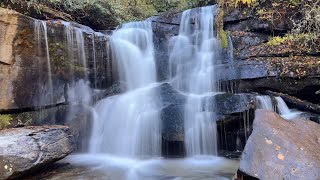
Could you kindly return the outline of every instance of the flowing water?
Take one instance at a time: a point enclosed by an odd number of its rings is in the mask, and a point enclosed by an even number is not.
[[[90,146],[92,153],[108,153],[124,157],[136,158],[153,157],[159,157],[161,154],[161,144],[159,105],[161,103],[156,101],[156,94],[152,89],[156,81],[156,72],[152,34],[151,22],[134,22],[123,25],[121,29],[115,31],[111,38],[112,42],[112,49],[115,60],[116,59],[121,82],[125,85],[126,89],[122,94],[105,99],[98,103],[95,108],[97,113],[94,126],[92,141]]]
[[[289,119],[294,119],[298,117],[299,117],[302,112],[297,111],[292,109],[289,109],[289,108],[285,102],[281,97],[275,97],[275,98],[277,102],[277,108],[279,113],[283,118],[287,119],[291,120]]]
[[[38,57],[44,57],[46,61],[45,66],[44,68],[41,64],[38,71],[43,71],[48,73],[46,74],[47,78],[46,80],[40,80],[48,83],[46,83],[46,84],[41,87],[40,88],[42,92],[44,91],[45,93],[39,103],[43,105],[48,105],[53,104],[53,90],[52,73],[50,56],[49,51],[48,36],[47,25],[45,21],[35,20],[34,23],[35,40],[36,40],[38,46],[37,47],[37,53]],[[44,83],[38,83],[42,85]],[[43,77],[39,77],[40,79]]]
[[[182,18],[179,35],[171,40],[171,44],[174,48],[170,55],[170,73],[174,87],[188,96],[184,114],[186,147],[188,159],[165,160],[161,158],[161,121],[160,112],[163,107],[159,92],[153,89],[162,84],[157,81],[152,28],[151,22],[132,22],[124,25],[113,33],[111,37],[111,48],[113,57],[116,61],[121,84],[125,87],[122,93],[99,101],[95,107],[95,117],[90,145],[90,154],[85,156],[74,156],[70,160],[77,164],[90,164],[99,169],[107,169],[111,172],[110,179],[130,179],[134,180],[155,179],[229,179],[235,172],[238,165],[237,161],[228,160],[214,156],[203,156],[205,155],[217,155],[216,136],[216,124],[213,118],[214,113],[207,111],[209,104],[204,104],[204,97],[215,94],[214,64],[218,63],[219,52],[218,43],[214,34],[214,18],[216,11],[216,6],[202,8],[196,24],[191,24],[191,10],[184,11]]]
[[[269,96],[257,96],[256,98],[258,102],[258,108],[260,109],[264,109],[275,112],[278,112],[280,116],[284,117],[283,118],[288,120],[298,118],[299,116],[302,112],[297,111],[293,109],[289,109],[289,108],[285,102],[281,97],[275,97],[275,99],[276,103],[273,103],[271,97]]]
[[[215,92],[218,90],[216,86],[217,83],[215,71],[215,65],[221,63],[219,56],[220,54],[220,50],[218,42],[215,35],[214,20],[217,10],[217,6],[208,6],[200,9],[199,16],[194,19],[192,10],[188,10],[183,12],[178,36],[172,38],[170,43],[171,49],[169,63],[170,61],[170,73],[174,87],[188,95],[187,102],[185,106],[184,122],[185,140],[187,156],[202,155],[217,155],[216,130],[216,124],[213,113],[208,111],[209,105],[203,103],[205,97],[207,97],[209,93]],[[191,22],[195,19],[195,23]]]
[[[275,106],[273,104],[272,100],[270,96],[257,96],[256,98],[258,102],[258,108],[260,109],[264,109],[272,111],[275,111]]]

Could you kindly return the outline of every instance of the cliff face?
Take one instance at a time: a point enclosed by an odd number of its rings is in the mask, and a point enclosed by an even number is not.
[[[100,79],[98,83],[104,82],[106,85],[109,77],[109,81],[111,74],[98,74],[98,72],[105,72],[108,67],[106,58],[108,53],[108,38],[105,36],[100,36],[90,29],[82,29],[76,24],[64,24],[60,21],[41,21],[26,17],[14,11],[4,9],[0,9],[0,29],[1,33],[0,42],[0,79],[1,83],[0,100],[0,109],[4,110],[8,110],[28,108],[36,108],[68,102],[66,91],[69,89],[66,87],[81,78],[87,79],[91,79],[104,76],[105,80]],[[68,32],[72,33],[71,40],[66,37]],[[100,64],[98,71],[95,65]],[[73,57],[78,55],[80,52],[80,57]],[[77,47],[78,45],[83,47]]]

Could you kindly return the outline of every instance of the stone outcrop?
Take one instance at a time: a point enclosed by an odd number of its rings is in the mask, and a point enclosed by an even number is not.
[[[225,29],[229,32],[233,42],[235,59],[235,66],[237,70],[236,75],[236,79],[240,79],[239,87],[240,91],[259,91],[263,89],[275,90],[297,96],[301,98],[306,98],[302,94],[314,94],[314,90],[310,90],[310,88],[320,88],[319,76],[320,72],[319,66],[320,60],[319,48],[316,46],[306,47],[305,43],[298,39],[295,41],[290,40],[281,44],[267,44],[269,37],[278,36],[282,36],[291,30],[293,26],[291,19],[297,19],[298,17],[291,13],[299,10],[287,10],[279,12],[276,18],[265,18],[257,13],[255,8],[250,9],[244,8],[242,9],[233,9],[226,12],[224,20]],[[261,3],[257,8],[270,8],[270,2],[266,1],[265,3]],[[276,8],[271,11],[277,11]],[[285,86],[282,84],[290,84]],[[316,42],[320,40],[315,39]]]
[[[267,44],[270,36],[283,35],[292,29],[292,24],[289,18],[293,14],[282,14],[273,22],[259,17],[256,12],[245,8],[243,9],[236,9],[226,10],[225,14],[224,23],[225,30],[229,32],[233,43],[234,61],[232,65],[227,63],[218,68],[217,77],[223,81],[237,81],[240,92],[260,91],[263,89],[275,90],[293,95],[300,96],[301,94],[314,94],[315,90],[310,91],[307,89],[320,89],[320,84],[319,77],[320,71],[319,67],[320,59],[319,50],[315,48],[308,49],[299,47],[299,43],[292,43],[276,45],[271,46]],[[166,79],[165,74],[168,74],[168,43],[171,37],[178,34],[181,16],[181,13],[164,13],[150,18],[153,22],[153,29],[155,36],[156,57],[159,65],[158,70],[160,79]],[[191,16],[197,16],[196,9]],[[268,2],[261,5],[267,7]],[[283,83],[291,84],[283,87]],[[299,98],[304,99],[304,95]]]
[[[39,127],[16,128],[12,129],[8,129],[0,131],[0,179],[8,179],[17,178],[21,176],[39,169],[46,165],[50,164],[61,159],[65,157],[73,151],[74,145],[69,128],[64,126],[37,126]]]
[[[18,109],[35,109],[46,106],[53,106],[56,104],[68,102],[68,87],[72,87],[78,79],[87,79],[91,81],[91,86],[101,88],[110,86],[113,82],[112,76],[113,72],[110,57],[108,39],[105,35],[95,32],[89,28],[75,23],[67,23],[60,21],[42,21],[30,18],[11,10],[0,8],[0,84],[2,85],[0,89],[0,111],[3,110],[13,111]],[[65,36],[70,33],[68,38]]]
[[[253,132],[248,140],[241,159],[239,170],[251,176],[262,180],[267,179],[320,179],[320,170],[320,125],[313,122],[300,119],[289,121],[285,120],[275,113],[262,110],[256,110],[256,117],[253,124]]]

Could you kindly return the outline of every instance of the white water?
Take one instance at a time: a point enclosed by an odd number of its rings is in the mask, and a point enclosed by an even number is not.
[[[301,112],[291,109],[289,109],[289,108],[285,102],[281,97],[275,97],[276,102],[275,106],[273,103],[270,96],[257,96],[256,98],[258,101],[258,108],[260,109],[264,109],[275,112],[277,111],[279,114],[279,115],[288,120],[298,118],[301,113]]]
[[[215,36],[214,23],[214,18],[217,8],[216,6],[210,6],[201,8],[198,16],[195,21],[195,24],[192,24],[193,14],[192,10],[188,10],[183,12],[178,36],[172,38],[170,44],[171,49],[169,63],[170,61],[170,75],[173,80],[173,86],[188,95],[187,103],[185,107],[184,122],[185,140],[187,156],[191,156],[203,154],[208,155],[217,155],[216,128],[216,124],[213,113],[209,113],[207,104],[203,105],[203,101],[207,94],[217,91],[217,81],[215,78],[215,65],[220,63],[219,55],[220,51],[218,42]]]
[[[38,56],[42,57],[44,56],[45,57],[46,61],[47,78],[46,82],[49,84],[45,85],[45,87],[41,87],[41,89],[46,91],[45,97],[49,97],[49,99],[45,98],[47,100],[41,100],[41,101],[45,101],[46,105],[54,103],[53,100],[53,90],[52,73],[50,57],[49,50],[48,37],[47,26],[46,21],[36,20],[34,22],[34,26],[35,38],[38,44]],[[42,52],[43,45],[44,47],[45,53],[44,55],[40,52]],[[40,68],[42,71],[41,67]],[[42,104],[41,102],[39,103]]]
[[[289,109],[289,108],[285,102],[281,97],[275,97],[275,98],[277,102],[277,108],[279,113],[284,119],[288,119],[288,120],[297,118],[302,112],[297,111],[292,109]]]
[[[205,180],[230,180],[239,167],[239,161],[225,159],[225,158],[210,156],[200,156],[182,159],[166,159],[158,158],[147,160],[139,160],[107,155],[73,155],[68,157],[62,161],[68,162],[72,162],[74,166],[86,167],[90,168],[92,172],[91,174],[95,174],[94,178],[97,179],[124,180],[194,180],[198,179]],[[88,170],[82,175],[81,173],[77,174],[73,177],[69,175],[67,179],[87,179]],[[56,178],[53,175],[52,179],[60,179]],[[109,169],[106,173],[105,169]]]
[[[270,96],[256,96],[256,98],[258,102],[258,108],[260,109],[264,109],[272,111],[275,111],[275,107],[273,105],[272,100]]]
[[[104,99],[95,106],[96,114],[90,148],[91,153],[107,153],[123,157],[137,158],[154,157],[159,157],[161,154],[161,140],[160,125],[159,102],[156,101],[156,94],[152,89],[156,80],[156,73],[152,35],[151,22],[133,22],[124,25],[121,29],[115,31],[111,38],[113,55],[117,62],[118,69],[121,82],[126,85],[126,91],[122,94]]]

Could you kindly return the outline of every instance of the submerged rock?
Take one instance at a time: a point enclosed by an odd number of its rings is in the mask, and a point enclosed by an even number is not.
[[[253,177],[261,179],[320,179],[320,125],[310,121],[299,119],[291,121],[285,120],[275,113],[262,110],[257,110],[255,120],[253,124],[253,132],[248,140],[240,162],[240,171],[241,171]]]
[[[50,164],[63,158],[70,154],[74,148],[74,143],[71,139],[70,131],[68,127],[64,126],[38,126],[30,127],[12,129],[8,129],[0,131],[0,179],[9,179],[16,178],[34,171],[46,165]]]

